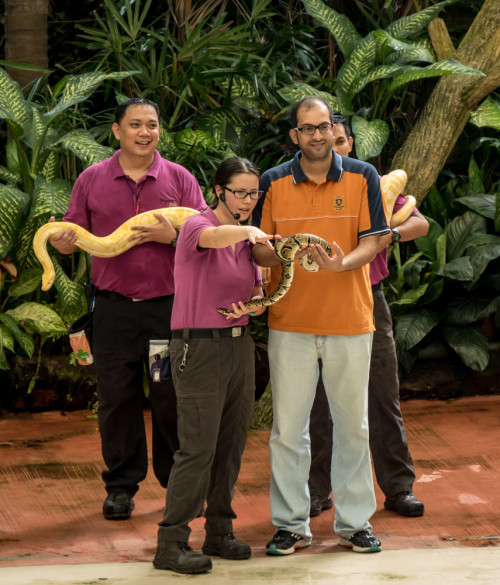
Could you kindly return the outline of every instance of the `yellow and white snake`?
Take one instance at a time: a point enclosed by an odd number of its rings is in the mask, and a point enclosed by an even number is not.
[[[138,241],[129,239],[135,233],[131,228],[135,226],[152,225],[160,223],[154,214],[160,214],[169,220],[175,229],[179,230],[187,218],[200,212],[193,209],[184,207],[172,207],[152,210],[133,217],[122,224],[112,233],[104,237],[95,236],[80,226],[69,222],[50,222],[39,228],[34,237],[33,243],[34,251],[44,270],[42,277],[42,290],[49,290],[54,282],[55,276],[54,266],[47,250],[46,245],[48,238],[62,229],[73,229],[77,235],[76,246],[94,256],[106,258],[119,255],[136,245]]]

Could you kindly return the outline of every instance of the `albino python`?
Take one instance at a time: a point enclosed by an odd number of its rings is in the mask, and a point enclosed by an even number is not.
[[[243,303],[245,307],[258,307],[269,306],[280,300],[288,291],[292,283],[294,272],[294,260],[296,252],[303,246],[308,246],[314,244],[320,244],[330,257],[333,250],[329,243],[317,236],[306,234],[296,234],[277,241],[275,248],[275,252],[281,262],[281,278],[277,288],[270,295],[258,300],[254,300]],[[415,198],[411,196],[406,197],[407,201],[405,205],[393,215],[392,211],[398,195],[403,192],[407,179],[407,173],[402,170],[395,170],[381,178],[381,189],[390,223],[391,228],[401,224],[409,217],[416,203]],[[309,271],[318,271],[320,268],[309,253],[298,260],[303,268]],[[231,313],[231,309],[217,308],[218,312],[227,315]]]
[[[62,229],[73,229],[77,235],[76,246],[94,256],[106,258],[119,255],[136,245],[138,241],[130,241],[130,236],[137,232],[132,231],[132,226],[153,225],[160,222],[154,214],[160,214],[169,220],[175,229],[179,230],[187,218],[200,212],[193,209],[184,207],[172,207],[152,210],[133,217],[122,224],[112,233],[104,237],[95,236],[80,226],[69,222],[50,222],[39,228],[34,237],[33,243],[34,251],[44,270],[42,277],[42,290],[49,290],[54,282],[55,276],[54,266],[46,248],[47,239]]]

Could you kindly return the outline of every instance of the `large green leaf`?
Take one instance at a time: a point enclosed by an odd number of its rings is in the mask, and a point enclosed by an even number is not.
[[[388,90],[392,94],[401,86],[416,80],[427,78],[438,77],[457,74],[485,76],[484,73],[476,69],[464,65],[453,59],[446,59],[424,67],[408,66],[404,72],[394,78]]]
[[[58,293],[58,313],[70,322],[75,320],[86,312],[87,308],[84,291],[84,287],[80,284],[72,281],[65,273],[57,262],[53,262],[56,275],[54,284]]]
[[[35,348],[34,341],[31,335],[27,332],[23,331],[16,321],[10,316],[6,313],[0,312],[0,322],[9,330],[16,341],[24,351],[28,357],[32,357]]]
[[[95,141],[89,133],[85,130],[75,130],[66,134],[57,142],[73,153],[88,166],[89,166],[110,157],[114,151],[112,148],[102,145]]]
[[[395,340],[399,351],[406,351],[418,344],[439,322],[439,316],[424,309],[417,312],[409,313],[397,318],[395,324]]]
[[[369,71],[358,77],[353,81],[351,88],[351,93],[353,96],[358,93],[369,83],[378,79],[391,78],[395,75],[404,70],[405,66],[398,64],[388,65],[383,65],[370,68]]]
[[[466,297],[463,297],[452,300],[447,306],[446,311],[445,323],[449,326],[460,326],[472,324],[488,316],[493,314],[500,309],[500,294],[487,296],[483,295],[470,294]]]
[[[488,194],[479,194],[477,195],[473,195],[457,198],[455,201],[464,205],[479,214],[490,219],[494,219],[496,210],[496,195]]]
[[[35,182],[35,188],[33,196],[33,201],[29,215],[29,219],[45,215],[55,215],[64,214],[68,206],[71,193],[71,185],[66,181],[62,179],[57,179],[48,183],[43,176],[38,176]]]
[[[378,119],[369,121],[359,116],[353,116],[352,121],[352,127],[356,140],[355,145],[357,158],[364,161],[377,156],[381,151],[388,139],[389,135],[389,128],[386,122]]]
[[[48,124],[57,116],[70,107],[87,99],[97,88],[100,84],[106,80],[122,80],[137,72],[130,72],[114,72],[110,73],[96,72],[87,73],[80,75],[70,75],[66,77],[63,93],[56,106],[43,115],[44,124]]]
[[[12,122],[12,127],[18,136],[22,136],[26,125],[29,124],[31,117],[31,107],[24,97],[18,83],[12,80],[4,69],[0,67],[0,118],[8,120]]]
[[[41,275],[41,269],[30,268],[32,269],[23,270],[20,274],[18,280],[11,285],[8,290],[8,295],[14,297],[18,297],[30,294],[40,287]]]
[[[305,97],[312,96],[320,97],[328,103],[334,111],[340,112],[345,115],[349,115],[351,112],[351,108],[349,104],[338,96],[334,96],[326,92],[318,90],[307,84],[300,83],[282,87],[278,92],[284,100],[290,104],[294,104],[301,99]]]
[[[426,217],[429,224],[429,230],[426,236],[423,236],[415,240],[415,244],[419,251],[420,251],[428,258],[432,260],[436,260],[436,247],[438,238],[444,233],[444,231],[440,224],[430,217]]]
[[[5,313],[10,316],[29,333],[36,333],[53,338],[57,338],[63,335],[67,334],[67,329],[58,314],[45,305],[34,302],[26,302],[13,309]]]
[[[15,350],[15,342],[14,337],[12,333],[4,324],[0,322],[0,353],[3,353],[4,349],[14,352]],[[6,369],[2,368],[0,365],[0,369]]]
[[[426,292],[428,287],[428,283],[423,283],[425,284],[415,286],[416,287],[404,292],[398,299],[389,303],[392,310],[402,307],[407,306],[412,306],[416,304],[422,297]]]
[[[485,234],[487,231],[485,218],[473,212],[467,211],[464,215],[454,218],[448,225],[446,230],[447,238],[447,259],[452,260],[463,255],[466,249],[471,246],[470,239],[476,234]]]
[[[483,371],[487,366],[489,361],[488,342],[486,338],[476,329],[469,327],[445,327],[443,333],[445,338],[448,343],[455,351],[463,362],[469,367],[477,371]]]
[[[468,252],[474,272],[473,282],[477,281],[490,262],[500,256],[500,245],[488,245],[484,246],[478,246],[471,249]]]
[[[307,11],[317,22],[331,33],[345,58],[349,57],[357,44],[362,38],[349,19],[345,16],[328,7],[325,3],[320,0],[302,0]]]
[[[447,277],[453,280],[464,281],[470,281],[474,279],[474,272],[469,257],[465,256],[454,259],[440,267],[437,272],[438,275]]]
[[[18,234],[23,221],[25,211],[31,201],[29,195],[14,187],[3,185],[0,184],[0,260],[9,254]]]
[[[374,35],[372,31],[364,38],[357,43],[349,58],[344,63],[338,72],[335,86],[337,95],[347,96],[347,100],[351,101],[356,94],[355,88],[359,85],[359,80],[369,73],[374,68],[377,43]]]
[[[386,52],[390,51],[383,59],[384,64],[388,65],[397,62],[401,63],[417,61],[422,62],[434,63],[436,59],[435,55],[432,49],[432,45],[428,39],[415,41],[402,41],[393,37],[383,30],[375,30],[374,34],[378,44],[379,48]]]
[[[400,39],[409,37],[422,31],[437,15],[445,7],[456,2],[458,0],[446,0],[410,15],[397,20],[386,27],[386,32],[395,37]]]
[[[500,131],[500,102],[488,96],[476,109],[470,116],[470,122],[479,127],[490,127]]]

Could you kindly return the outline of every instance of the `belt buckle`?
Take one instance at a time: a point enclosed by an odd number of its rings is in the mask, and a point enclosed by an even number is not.
[[[232,327],[232,337],[238,337],[242,335],[242,327],[240,326],[236,327]]]

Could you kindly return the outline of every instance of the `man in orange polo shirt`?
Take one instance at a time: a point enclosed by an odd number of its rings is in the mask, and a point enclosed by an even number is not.
[[[270,442],[271,474],[271,514],[276,533],[266,547],[268,555],[287,555],[312,543],[309,522],[310,501],[307,485],[310,463],[309,416],[316,392],[319,372],[318,361],[323,363],[323,379],[335,427],[332,467],[332,489],[336,507],[334,527],[342,545],[364,553],[381,551],[381,543],[373,534],[369,520],[376,508],[369,449],[367,410],[369,366],[373,333],[373,303],[368,264],[377,254],[380,235],[390,231],[385,218],[377,171],[372,165],[352,159],[343,159],[333,151],[334,134],[333,113],[328,104],[318,97],[309,97],[299,101],[292,109],[290,137],[300,149],[292,160],[264,172],[260,186],[265,193],[264,205],[254,216],[254,221],[267,233],[279,234],[284,237],[299,233],[311,233],[333,243],[333,254],[330,259],[319,245],[298,253],[311,252],[322,269],[314,274],[297,268],[291,289],[284,298],[270,308],[268,348],[273,399],[273,426]],[[254,257],[260,266],[271,266],[270,291],[277,285],[281,271],[278,261],[272,251],[259,244],[254,247]]]

